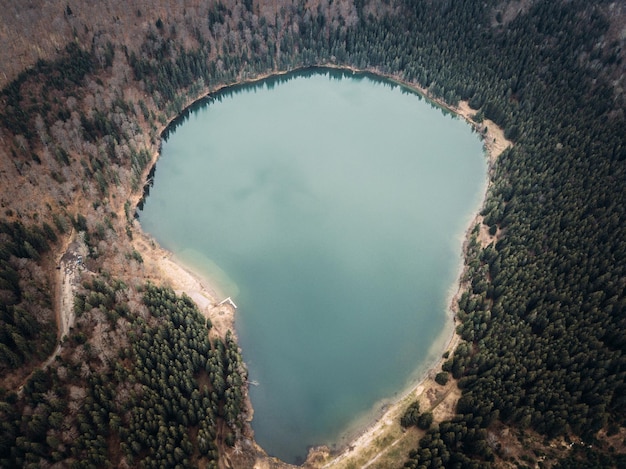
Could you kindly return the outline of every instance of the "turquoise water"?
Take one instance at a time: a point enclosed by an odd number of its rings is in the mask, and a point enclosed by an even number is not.
[[[335,443],[347,428],[381,401],[400,391],[442,350],[429,351],[435,342],[452,329],[447,307],[449,290],[455,283],[461,261],[462,235],[481,200],[486,180],[486,164],[480,139],[465,122],[429,104],[419,96],[381,79],[335,71],[309,71],[221,92],[192,111],[170,131],[157,166],[153,186],[139,219],[143,228],[164,247],[203,266],[224,295],[232,295],[237,304],[236,329],[251,379],[260,384],[250,387],[256,441],[269,453],[291,463],[305,458],[308,446]]]

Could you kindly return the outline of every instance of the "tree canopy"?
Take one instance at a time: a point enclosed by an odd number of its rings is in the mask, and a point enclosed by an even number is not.
[[[515,145],[503,153],[490,169],[490,187],[481,215],[493,242],[482,245],[475,229],[466,249],[465,281],[469,287],[459,300],[459,333],[464,340],[444,366],[463,390],[455,418],[432,429],[407,459],[406,467],[484,467],[498,456],[498,447],[487,439],[488,430],[496,421],[534,430],[545,436],[576,435],[603,449],[598,430],[624,427],[626,412],[626,294],[626,132],[624,91],[617,84],[624,75],[623,44],[612,33],[609,1],[535,1],[511,14],[508,2],[400,0],[379,3],[357,0],[342,11],[329,1],[308,9],[304,2],[282,3],[269,18],[252,2],[226,4],[219,2],[153,20],[145,29],[141,46],[133,49],[111,38],[70,44],[52,61],[41,60],[4,88],[0,108],[3,142],[21,186],[48,192],[37,207],[17,196],[0,219],[0,364],[3,374],[34,360],[43,360],[52,347],[50,286],[39,270],[71,223],[85,233],[93,269],[107,274],[85,283],[75,302],[86,317],[104,317],[112,336],[133,339],[116,346],[95,343],[89,329],[79,321],[64,346],[72,349],[50,368],[34,372],[21,395],[3,391],[0,461],[9,467],[68,461],[81,465],[117,464],[123,459],[148,465],[195,465],[202,457],[215,466],[219,440],[232,445],[240,435],[245,374],[232,337],[209,342],[205,324],[190,300],[149,284],[144,290],[145,319],[130,299],[132,290],[106,271],[132,234],[129,190],[140,191],[143,177],[159,140],[159,130],[205,92],[263,74],[325,64],[368,70],[423,87],[433,97],[455,106],[461,99],[476,111],[475,121],[492,120]],[[619,457],[600,450],[596,460],[617,466]],[[85,395],[73,395],[69,382],[80,383]],[[77,17],[78,10],[67,7],[66,17]],[[129,248],[129,259],[137,266],[140,260]],[[124,204],[126,219],[115,217]],[[113,460],[110,448],[120,448]]]

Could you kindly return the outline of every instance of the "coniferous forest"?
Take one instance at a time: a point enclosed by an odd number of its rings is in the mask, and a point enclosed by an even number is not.
[[[246,372],[233,334],[218,335],[189,298],[148,280],[141,255],[134,249],[133,195],[140,194],[166,125],[207,92],[272,73],[326,65],[366,70],[422,87],[432,97],[453,106],[465,100],[475,113],[473,121],[493,120],[513,144],[493,164],[481,221],[495,238],[485,247],[478,241],[479,225],[470,232],[465,252],[464,293],[459,297],[458,329],[463,341],[444,363],[439,379],[454,378],[462,392],[453,419],[433,425],[416,410],[401,423],[430,429],[402,463],[409,468],[470,467],[624,467],[626,463],[626,163],[625,16],[618,1],[385,0],[244,2],[211,0],[173,8],[166,14],[139,8],[126,13],[141,25],[131,39],[88,24],[79,24],[81,4],[59,3],[59,15],[74,28],[74,38],[51,56],[34,62],[8,81],[0,95],[1,180],[0,193],[0,467],[251,467],[223,457],[227,448],[240,448],[246,434]],[[79,233],[86,251],[73,298],[74,324],[65,337],[55,337],[55,268],[67,240]],[[518,461],[503,452],[490,436],[501,425],[540,435],[547,447],[556,438],[585,442],[558,458]]]

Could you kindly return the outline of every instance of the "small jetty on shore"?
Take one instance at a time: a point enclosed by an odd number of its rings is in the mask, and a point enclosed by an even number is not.
[[[224,304],[229,304],[235,309],[237,309],[237,306],[231,298],[230,296],[226,298],[219,303],[218,306],[220,306]]]

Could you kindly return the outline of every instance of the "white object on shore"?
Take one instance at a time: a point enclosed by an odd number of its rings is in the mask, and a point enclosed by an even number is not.
[[[232,306],[236,309],[237,309],[237,306],[233,301],[230,296],[220,302],[218,305],[220,306],[226,303],[230,304]]]

